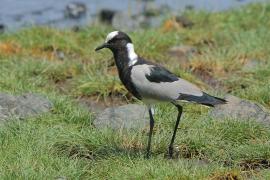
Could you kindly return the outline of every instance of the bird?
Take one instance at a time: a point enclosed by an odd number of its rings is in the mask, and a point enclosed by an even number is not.
[[[146,158],[150,158],[151,143],[154,125],[154,120],[153,113],[154,115],[153,105],[160,102],[167,102],[172,104],[178,109],[178,113],[171,140],[168,149],[168,157],[173,159],[173,148],[176,134],[182,114],[183,108],[180,103],[181,101],[185,101],[199,104],[211,107],[221,104],[225,104],[226,100],[221,98],[215,97],[203,92],[200,88],[188,81],[179,77],[164,67],[148,60],[138,55],[135,51],[133,43],[130,37],[125,32],[119,31],[115,31],[108,33],[104,43],[96,48],[95,52],[105,48],[109,49],[113,54],[119,77],[125,87],[133,96],[142,101],[147,105],[150,121],[150,127],[148,135],[148,140],[146,152]]]

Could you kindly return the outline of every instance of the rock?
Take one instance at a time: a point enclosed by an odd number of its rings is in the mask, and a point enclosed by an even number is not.
[[[165,15],[171,12],[172,11],[169,5],[167,4],[162,4],[161,6],[160,4],[159,10],[160,8],[160,13],[162,14],[166,14]],[[163,18],[163,20],[164,20],[164,19]]]
[[[81,27],[77,25],[75,25],[70,29],[74,32],[79,32],[81,29]]]
[[[163,22],[164,19],[162,15],[165,10],[166,12],[166,6],[160,6],[157,11],[152,9],[153,10],[147,9],[142,11],[144,12],[138,13],[139,12],[134,12],[120,11],[115,13],[112,19],[112,21],[111,25],[116,29],[120,29],[124,31],[134,31],[134,29],[147,28],[152,27],[150,28],[160,27],[160,26]]]
[[[63,51],[59,50],[55,50],[53,54],[54,54],[54,56],[61,60],[64,60],[65,58],[65,53]]]
[[[37,94],[28,93],[20,96],[15,96],[8,94],[0,93],[0,119],[1,121],[5,120],[9,118],[15,118],[22,119],[30,116],[34,116],[42,113],[49,112],[53,105],[52,104],[49,100]]]
[[[229,95],[228,95],[224,98],[229,102],[226,104],[217,106],[210,111],[210,116],[216,118],[224,119],[229,118],[233,118],[241,120],[246,120],[250,119],[255,120],[260,123],[267,125],[270,125],[270,114],[264,110],[261,106],[249,101],[241,99],[235,96]]]
[[[149,123],[149,117],[147,109],[145,106],[134,104],[130,104],[126,105],[115,107],[106,108],[102,113],[100,113],[94,121],[94,126],[99,129],[106,128],[110,128],[115,130],[122,129],[143,129],[147,127]]]
[[[87,109],[92,113],[95,114],[95,115],[100,113],[106,109],[106,106],[104,104],[97,101],[85,99],[81,98],[83,99],[79,99],[78,102],[81,106]]]
[[[57,180],[65,180],[69,179],[65,176],[59,176],[54,178]]]
[[[117,12],[114,16],[112,20],[112,26],[117,29],[121,29],[123,31],[132,31],[132,30],[140,28],[143,24],[144,27],[146,23],[146,18],[142,15],[131,15],[126,12]]]
[[[170,12],[170,7],[166,4],[164,4],[158,5],[155,1],[151,0],[146,0],[146,1],[144,0],[143,4],[142,13],[144,16],[149,17],[153,17],[163,15]]]
[[[5,29],[5,25],[4,24],[0,24],[0,33],[4,33]]]
[[[175,18],[176,22],[182,26],[182,27],[187,28],[191,28],[194,24],[190,19],[185,16],[181,15],[183,16],[178,16]]]
[[[77,99],[78,104],[79,104],[83,107],[87,109],[93,114],[95,115],[95,116],[99,114],[107,108],[115,105],[118,106],[127,104],[126,99],[121,96],[111,96],[111,97],[106,99],[106,101],[105,101],[101,99],[98,100],[98,97],[93,96],[91,97],[82,97]]]
[[[102,9],[99,13],[99,18],[101,22],[106,23],[110,25],[112,24],[113,18],[116,12],[116,11],[108,9]]]
[[[155,2],[146,2],[143,10],[143,14],[147,17],[151,17],[160,15],[161,14],[161,10],[157,5]]]
[[[194,5],[188,4],[190,5],[186,5],[185,8],[185,10],[190,11],[195,9]]]
[[[72,2],[74,3],[70,3],[66,6],[65,13],[66,17],[73,18],[73,19],[77,19],[81,18],[81,17],[86,15],[87,9],[86,5],[82,3],[78,2]]]

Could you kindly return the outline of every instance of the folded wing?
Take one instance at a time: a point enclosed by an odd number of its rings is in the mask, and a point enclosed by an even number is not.
[[[143,64],[137,65],[132,67],[131,74],[131,78],[134,85],[140,94],[142,95],[143,99],[150,99],[162,101],[170,101],[184,100],[198,103],[210,106],[221,103],[221,99],[211,96],[201,91],[198,87],[191,83],[185,80],[178,77],[163,67],[155,65],[149,64]]]

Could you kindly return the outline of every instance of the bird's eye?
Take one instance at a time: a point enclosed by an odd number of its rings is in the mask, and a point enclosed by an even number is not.
[[[115,38],[110,40],[109,39],[108,43],[113,43],[117,40]]]

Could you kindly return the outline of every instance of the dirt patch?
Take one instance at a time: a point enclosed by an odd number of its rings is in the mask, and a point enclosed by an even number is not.
[[[90,111],[96,113],[98,113],[105,109],[105,108],[110,107],[124,105],[134,101],[133,97],[130,93],[124,94],[113,89],[107,94],[109,95],[104,96],[98,92],[93,92],[92,94],[88,95],[79,94],[73,91],[76,89],[76,84],[74,84],[74,82],[72,78],[74,76],[70,75],[71,76],[67,75],[60,79],[51,78],[52,82],[53,83],[54,83],[56,89],[59,93],[73,96],[76,100],[77,103],[85,107]]]
[[[244,160],[237,164],[240,168],[239,177],[241,177],[240,179],[249,179],[255,176],[253,175],[256,174],[260,172],[261,170],[266,169],[270,169],[270,160],[266,159],[252,159],[247,160]],[[225,161],[224,164],[224,166],[229,167],[235,167],[234,163],[231,161]],[[219,177],[218,175],[217,177]],[[241,176],[240,175],[241,173]]]
[[[80,146],[78,145],[76,146],[68,147],[70,148],[68,154],[69,157],[76,158],[82,158],[89,159],[93,160],[94,158],[94,156],[92,152],[91,151],[80,148]]]
[[[168,66],[168,62],[169,62],[169,66],[170,65],[173,67],[175,67],[176,64],[179,64],[180,68],[183,69],[189,69],[190,59],[191,57],[196,55],[198,54],[198,50],[195,47],[183,45],[178,45],[180,46],[175,46],[170,48],[167,52],[169,59],[170,60],[167,62],[163,62],[164,64],[164,66]]]
[[[110,96],[105,98],[101,98],[98,96],[85,96],[81,97],[78,97],[76,101],[81,105],[85,107],[90,111],[96,114],[102,111],[108,107],[118,106],[126,104],[129,104],[127,103],[131,101],[126,98],[127,97],[121,96]]]
[[[55,86],[58,91],[63,94],[69,94],[71,92],[72,86],[72,77],[68,78],[64,80],[58,80],[54,81]]]
[[[219,89],[223,89],[225,92],[226,88],[225,85],[219,80],[213,77],[211,72],[213,71],[210,69],[200,67],[196,67],[198,68],[193,69],[193,74],[208,85],[212,87],[212,88]]]
[[[13,55],[18,53],[21,52],[21,49],[19,45],[13,42],[2,42],[4,43],[0,43],[0,53],[6,55]]]
[[[241,166],[242,170],[248,171],[253,170],[268,169],[270,169],[270,160],[266,159],[256,159],[252,160],[246,160],[238,164]]]
[[[187,146],[189,145],[183,144],[185,145],[181,145],[177,148],[178,150],[179,157],[190,159],[193,158],[197,158],[201,160],[202,160],[204,156],[203,152],[199,151],[198,149],[194,149],[194,148]]]
[[[197,47],[202,47],[207,46],[211,48],[212,48],[216,47],[216,43],[214,39],[208,38],[205,38],[201,39],[197,42],[193,44]]]
[[[193,27],[194,23],[187,17],[182,15],[182,16],[173,17],[169,19],[168,19],[164,22],[162,26],[162,30],[165,32],[176,30],[178,30],[182,28],[189,28],[189,29]]]
[[[183,26],[177,22],[175,18],[171,18],[167,20],[166,20],[162,26],[162,30],[163,32],[167,32],[181,29],[182,27],[183,29]]]
[[[213,175],[209,177],[209,179],[214,180],[239,180],[243,178],[238,174],[240,173],[234,172],[218,172],[220,173],[213,174]]]
[[[137,139],[137,138],[132,139],[132,140],[126,136],[123,136],[122,139],[122,148],[130,151],[135,151],[139,150],[141,151],[145,151],[145,145],[142,141]]]
[[[53,146],[56,148],[58,154],[58,152],[60,152],[67,155],[68,156],[72,158],[83,158],[92,160],[94,159],[94,155],[92,151],[88,149],[89,148],[84,145],[78,144],[71,144],[67,142],[60,142],[62,143],[57,143]]]

